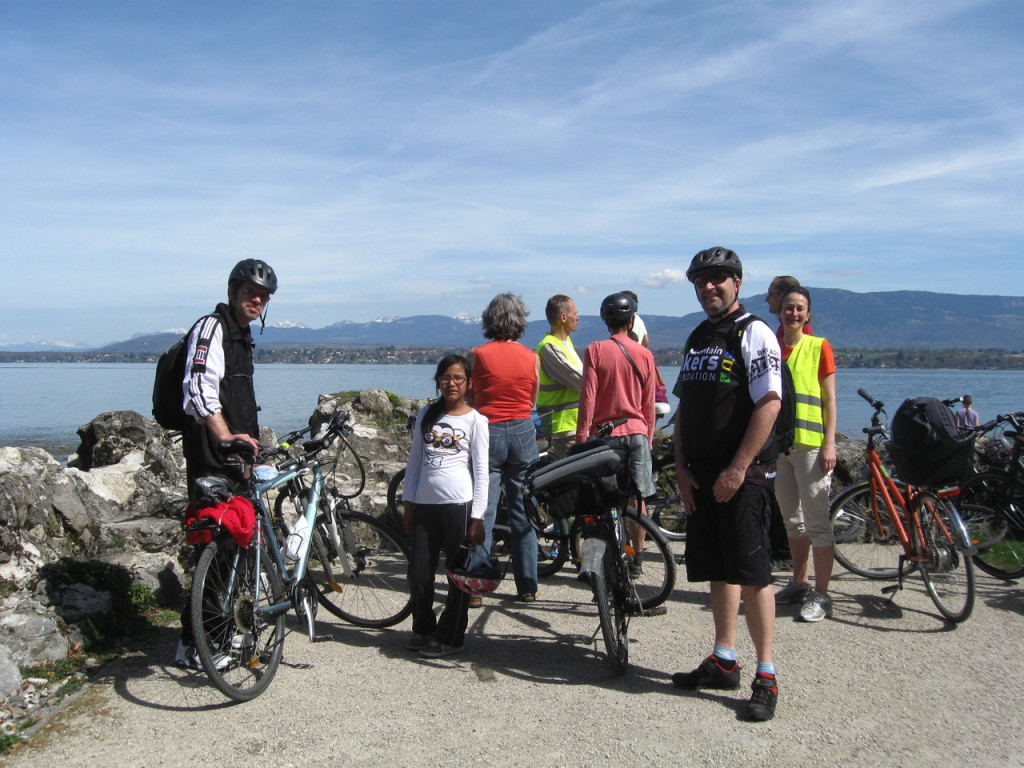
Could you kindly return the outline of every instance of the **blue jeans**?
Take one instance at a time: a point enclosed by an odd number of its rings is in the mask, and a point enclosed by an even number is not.
[[[509,542],[516,588],[519,595],[537,593],[537,544],[536,533],[526,517],[523,486],[528,466],[539,458],[536,440],[536,430],[531,418],[489,423],[489,490],[487,511],[484,518],[485,534],[484,547],[491,552],[499,495],[503,486],[510,530]]]

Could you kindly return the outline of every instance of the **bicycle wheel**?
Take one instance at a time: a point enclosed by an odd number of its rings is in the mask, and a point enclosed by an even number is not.
[[[321,464],[328,485],[334,489],[341,498],[350,499],[359,495],[365,487],[366,473],[361,459],[350,442],[342,435],[338,435],[336,442],[331,446],[329,458],[325,457]]]
[[[408,536],[404,527],[404,509],[402,503],[402,498],[406,468],[403,468],[390,479],[387,491],[387,521],[399,532],[404,536]]]
[[[834,500],[830,508],[830,515],[835,543],[835,558],[845,568],[853,573],[869,579],[894,579],[898,577],[900,557],[904,552],[881,492],[873,490],[869,480],[848,487]]]
[[[976,565],[987,573],[998,578],[1015,579],[1024,576],[1024,483],[1004,472],[988,471],[970,477],[961,487],[958,506],[972,542],[976,550],[973,559]]]
[[[650,609],[665,602],[674,590],[677,573],[676,561],[668,541],[661,530],[648,516],[639,514],[627,509],[626,519],[629,523],[641,526],[647,535],[643,549],[634,556],[634,561],[640,571],[634,569],[633,582],[642,609]]]
[[[308,572],[319,589],[318,601],[329,611],[341,619],[359,626],[380,628],[398,624],[411,613],[411,597],[408,584],[409,552],[404,542],[397,538],[390,528],[371,516],[359,512],[332,510],[318,516],[316,531],[322,543],[322,554],[313,547]],[[327,514],[334,514],[338,540],[334,536]]]
[[[531,522],[537,530],[538,554],[538,577],[550,577],[561,570],[570,554],[569,538],[570,522],[543,503],[528,497],[525,499],[527,515]]]
[[[596,569],[591,575],[591,586],[595,597],[602,634],[608,658],[613,670],[620,675],[626,672],[628,665],[628,616],[626,612],[626,601],[624,592],[618,578],[614,563],[610,561],[611,556],[606,551],[603,569]]]
[[[191,596],[194,637],[198,654],[208,677],[219,690],[231,699],[245,701],[258,696],[271,682],[281,661],[285,628],[285,609],[271,616],[257,612],[259,608],[286,601],[280,577],[264,550],[253,547],[241,549],[225,539],[207,544],[200,556],[193,579]]]
[[[674,456],[667,456],[654,461],[653,476],[656,490],[655,495],[646,500],[648,514],[669,541],[684,541],[686,537],[687,514],[676,481]]]
[[[954,505],[924,490],[916,496],[914,501],[926,545],[920,571],[926,588],[939,612],[949,621],[956,623],[966,620],[971,614],[975,599],[975,578],[973,561],[968,555],[966,543],[966,530]]]

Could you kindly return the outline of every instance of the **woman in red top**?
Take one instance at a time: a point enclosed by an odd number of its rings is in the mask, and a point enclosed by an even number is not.
[[[522,490],[527,468],[539,458],[536,440],[536,431],[531,415],[539,387],[539,359],[534,352],[516,341],[525,333],[527,312],[520,297],[505,292],[494,297],[482,315],[483,334],[491,341],[470,351],[475,408],[489,419],[489,490],[487,510],[484,520],[486,536],[484,545],[490,551],[500,489],[504,487],[505,499],[509,519],[512,563],[518,598],[529,603],[537,599],[537,548],[536,533],[527,518]]]

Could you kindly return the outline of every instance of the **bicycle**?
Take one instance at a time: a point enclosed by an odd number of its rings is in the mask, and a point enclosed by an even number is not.
[[[204,545],[193,576],[191,599],[193,628],[198,654],[207,676],[224,695],[239,701],[250,700],[264,691],[274,677],[282,657],[286,614],[291,608],[305,621],[310,642],[328,639],[314,632],[317,603],[347,621],[362,626],[386,627],[401,621],[412,611],[406,583],[409,551],[374,518],[342,508],[328,490],[319,454],[345,430],[344,420],[336,416],[328,425],[324,437],[302,443],[303,455],[283,461],[278,476],[264,482],[250,483],[246,495],[257,517],[253,537],[248,546],[239,546],[216,521],[203,517],[186,530],[187,543]],[[302,518],[310,535],[300,536],[290,552],[296,561],[290,571],[278,535],[281,523],[274,520],[265,495],[311,475]],[[249,444],[240,441],[221,445],[224,454],[236,454],[252,462]],[[277,448],[262,458],[277,456],[285,449]]]
[[[1002,436],[1012,441],[1009,456],[1003,456],[1001,451],[990,452],[989,459],[1004,465],[991,467],[967,478],[960,486],[960,504],[970,537],[975,547],[974,562],[982,570],[996,578],[1015,579],[1024,576],[1024,469],[1021,462],[1024,451],[1024,411],[1000,415],[975,429],[976,434],[987,433],[1000,426],[1007,426]]]
[[[879,415],[884,413],[884,403],[876,400],[862,388],[857,393],[874,408],[870,427],[865,427],[868,479],[848,487],[837,496],[830,508],[836,560],[849,571],[870,579],[897,579],[897,584],[883,588],[882,592],[891,594],[903,588],[904,577],[915,569],[919,572],[929,595],[942,616],[954,623],[965,621],[972,611],[975,597],[973,550],[966,527],[952,499],[960,489],[916,486],[899,481],[887,470],[876,448],[876,441],[887,434]]]
[[[557,503],[560,496],[569,495],[576,513],[573,527],[579,526],[581,541],[579,546],[580,570],[578,578],[590,584],[598,610],[599,624],[610,664],[617,674],[624,674],[628,667],[628,627],[632,617],[661,615],[665,609],[645,608],[637,592],[633,568],[636,552],[630,544],[623,511],[631,498],[636,499],[635,489],[621,490],[619,477],[628,465],[628,449],[610,446],[599,439],[593,447],[530,472],[526,480],[530,495]],[[597,431],[597,438],[606,437],[620,421],[601,425]],[[667,548],[667,542],[652,523],[647,535],[660,540]],[[668,557],[669,582],[674,586],[676,562]]]

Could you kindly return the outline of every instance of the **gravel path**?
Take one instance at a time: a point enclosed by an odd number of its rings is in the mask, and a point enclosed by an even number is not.
[[[299,631],[289,635],[282,667],[268,692],[251,703],[229,706],[202,675],[183,672],[172,665],[175,632],[167,629],[151,652],[126,657],[106,666],[86,689],[17,750],[0,760],[0,765],[45,766],[340,765],[376,766],[461,765],[512,766],[625,765],[778,766],[1024,766],[1021,695],[1024,679],[1024,590],[979,574],[978,603],[970,620],[955,628],[940,620],[917,577],[890,604],[878,592],[880,584],[841,573],[834,584],[834,618],[812,626],[794,621],[796,607],[781,607],[775,640],[781,699],[775,721],[754,724],[738,720],[753,667],[752,650],[741,623],[739,658],[746,668],[741,691],[685,694],[671,688],[670,673],[695,666],[710,649],[711,619],[705,590],[680,582],[663,617],[633,620],[629,674],[614,677],[593,640],[598,621],[587,591],[565,572],[543,583],[540,601],[528,606],[513,603],[506,588],[472,614],[465,654],[434,661],[421,660],[404,650],[410,622],[392,630],[370,631],[335,622],[322,611],[320,626],[334,641],[310,645]]]

